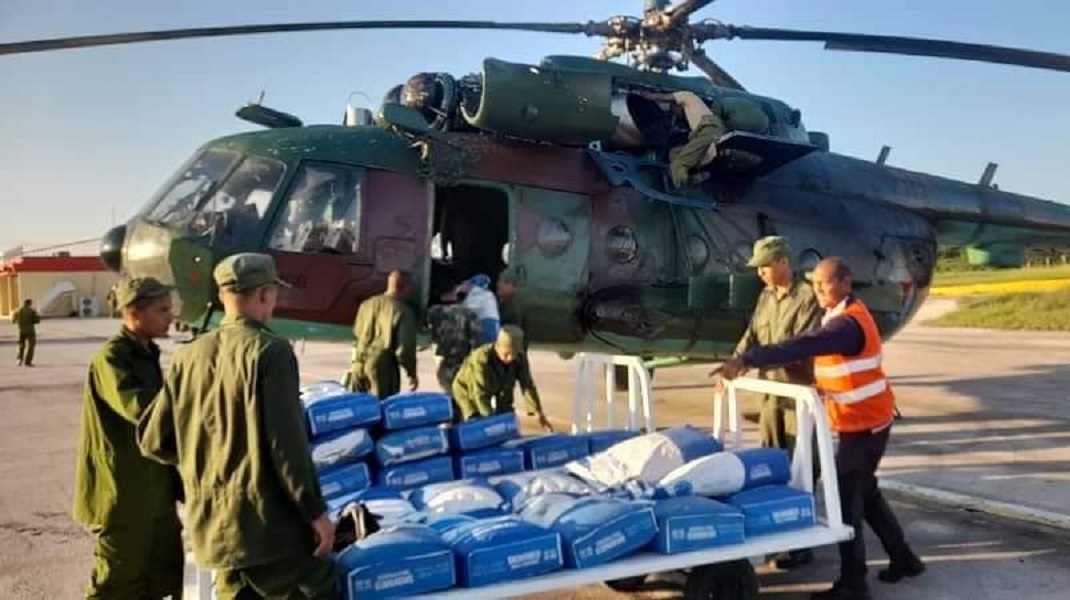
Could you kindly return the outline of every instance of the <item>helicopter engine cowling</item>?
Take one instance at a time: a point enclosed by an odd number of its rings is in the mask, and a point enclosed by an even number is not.
[[[484,61],[481,93],[478,103],[466,103],[461,107],[464,118],[473,127],[507,136],[566,145],[582,146],[597,141],[609,140],[617,130],[620,120],[613,111],[612,77],[607,73],[553,70],[533,65],[518,64],[489,58]]]

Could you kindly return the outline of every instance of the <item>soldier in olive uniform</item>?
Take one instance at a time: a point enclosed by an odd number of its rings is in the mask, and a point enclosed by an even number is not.
[[[123,327],[91,359],[85,390],[72,516],[96,537],[95,562],[86,597],[112,600],[182,598],[184,555],[175,501],[181,499],[181,487],[174,469],[141,456],[136,440],[136,424],[162,386],[159,349],[152,339],[167,336],[172,319],[171,288],[152,278],[122,280],[116,288],[116,301],[123,313]]]
[[[36,343],[36,326],[40,321],[40,316],[32,306],[32,300],[27,299],[21,308],[12,313],[12,321],[18,328],[18,345],[17,364],[32,368]]]
[[[213,272],[225,314],[219,328],[196,339],[174,357],[162,390],[138,426],[138,440],[142,452],[162,462],[177,465],[186,491],[187,526],[195,558],[199,566],[215,570],[215,589],[220,600],[268,598],[338,599],[340,575],[329,557],[336,529],[329,517],[312,460],[300,402],[298,364],[290,343],[265,327],[275,307],[280,280],[271,256],[246,252],[223,259]]]
[[[434,352],[438,362],[436,375],[440,385],[447,394],[451,392],[452,382],[468,354],[480,345],[483,336],[482,329],[478,319],[472,310],[458,303],[433,305],[428,311],[428,323],[435,348]]]
[[[671,94],[653,93],[640,94],[649,100],[670,102],[676,111],[682,112],[690,129],[686,142],[671,149],[669,153],[669,171],[673,185],[678,188],[686,186],[690,182],[693,169],[708,164],[716,158],[718,153],[716,142],[730,130],[741,130],[757,133],[766,133],[770,121],[758,104],[748,99],[739,97],[724,97],[708,102],[689,91],[679,91]]]
[[[817,303],[810,285],[805,281],[795,277],[790,264],[790,248],[786,239],[779,236],[769,236],[756,241],[749,265],[757,268],[759,275],[766,287],[761,293],[747,329],[732,354],[737,357],[751,348],[783,342],[820,327],[822,311]],[[795,445],[795,412],[793,400],[767,395],[762,400],[759,422],[761,444],[765,447],[781,448],[793,453]],[[758,376],[763,379],[809,386],[814,382],[812,362],[808,360],[777,368],[760,370]],[[785,568],[812,561],[812,553],[805,549],[777,562],[779,567]]]
[[[411,308],[404,303],[412,291],[411,277],[403,271],[392,271],[388,277],[388,286],[385,293],[369,298],[361,304],[356,316],[353,330],[356,340],[356,345],[349,383],[351,390],[361,392],[370,392],[381,400],[398,393],[401,388],[399,366],[406,371],[410,392],[418,387],[416,367],[416,320]]]
[[[553,432],[552,427],[544,415],[537,390],[532,378],[528,361],[523,351],[523,334],[516,326],[510,325],[500,329],[496,342],[479,347],[466,358],[452,385],[452,396],[460,409],[463,420],[510,412],[514,410],[514,387],[518,382],[525,397],[526,411],[529,415],[536,415],[540,426],[548,432]]]

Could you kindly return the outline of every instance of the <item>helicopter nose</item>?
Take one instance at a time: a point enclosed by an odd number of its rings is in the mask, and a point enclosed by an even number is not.
[[[122,264],[122,258],[121,253],[126,234],[126,224],[111,228],[103,237],[101,242],[100,255],[101,259],[109,269],[117,273],[120,271]]]

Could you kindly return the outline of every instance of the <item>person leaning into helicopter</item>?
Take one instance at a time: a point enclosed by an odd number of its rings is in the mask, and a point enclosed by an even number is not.
[[[113,287],[116,305],[122,313],[122,328],[100,348],[90,361],[82,411],[80,448],[76,467],[73,518],[93,534],[96,542],[94,566],[85,598],[155,600],[182,596],[184,557],[180,522],[176,512],[176,501],[182,500],[182,489],[176,469],[143,457],[136,443],[136,426],[163,385],[159,348],[153,340],[167,336],[172,320],[171,289],[154,278],[123,279]]]
[[[496,342],[478,347],[468,355],[452,384],[452,396],[461,413],[461,420],[466,420],[514,411],[514,389],[518,382],[524,395],[527,414],[536,416],[541,429],[549,433],[554,431],[543,412],[539,395],[531,374],[530,365],[524,350],[524,334],[514,325],[506,325],[499,330]]]
[[[411,277],[407,272],[396,270],[388,274],[387,289],[384,293],[367,299],[359,307],[353,327],[356,343],[349,384],[351,391],[372,393],[381,400],[398,393],[401,388],[399,367],[405,370],[408,378],[408,391],[414,391],[418,386],[416,364],[417,322],[412,310],[405,302],[411,293],[413,286]]]
[[[733,97],[718,98],[708,103],[691,91],[679,91],[671,93],[640,92],[641,97],[657,102],[668,102],[677,110],[682,112],[690,130],[686,142],[669,150],[669,171],[673,185],[678,189],[689,184],[691,170],[711,163],[718,155],[717,141],[730,130],[739,129],[761,134],[768,129],[769,120],[758,104],[745,98]]]

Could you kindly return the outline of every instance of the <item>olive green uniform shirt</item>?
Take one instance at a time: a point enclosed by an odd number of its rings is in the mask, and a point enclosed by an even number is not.
[[[797,279],[781,297],[774,288],[766,288],[761,293],[748,327],[735,349],[734,356],[740,356],[750,348],[769,345],[783,342],[820,327],[822,312],[808,283]],[[795,428],[794,418],[785,418],[783,412],[792,410],[793,402],[789,399],[767,397],[762,408],[761,423],[763,442],[774,447],[785,447],[793,442],[789,439],[784,439],[784,434],[793,435]],[[805,360],[780,367],[760,369],[758,374],[759,378],[775,381],[805,385],[813,385],[813,360]]]
[[[32,307],[22,306],[12,314],[12,323],[16,325],[19,334],[26,335],[36,335],[36,324],[40,323],[40,316]]]
[[[518,382],[525,398],[526,409],[529,413],[542,414],[541,402],[531,375],[529,364],[524,354],[516,355],[512,363],[506,364],[500,360],[494,350],[494,344],[485,344],[472,352],[465,360],[452,385],[453,398],[460,408],[464,420],[479,416],[486,416],[514,411],[514,388]]]
[[[154,342],[140,340],[125,328],[106,342],[91,359],[85,384],[79,448],[76,469],[73,514],[75,520],[86,527],[114,525],[118,523],[145,524],[157,517],[173,514],[181,492],[174,469],[144,457],[137,446],[136,425],[162,386],[162,375],[159,363],[160,351]]]
[[[388,294],[380,294],[364,301],[358,310],[353,329],[356,343],[351,385],[354,390],[364,392],[369,391],[382,399],[400,392],[399,365],[411,379],[416,376],[416,320],[411,308],[403,302]]]
[[[291,344],[252,319],[226,317],[218,330],[205,334],[176,354],[160,392],[138,429],[141,451],[164,463],[177,464],[186,490],[187,526],[197,563],[206,568],[244,568],[311,556],[316,542],[310,523],[327,511],[312,460],[299,397],[299,371]]]

